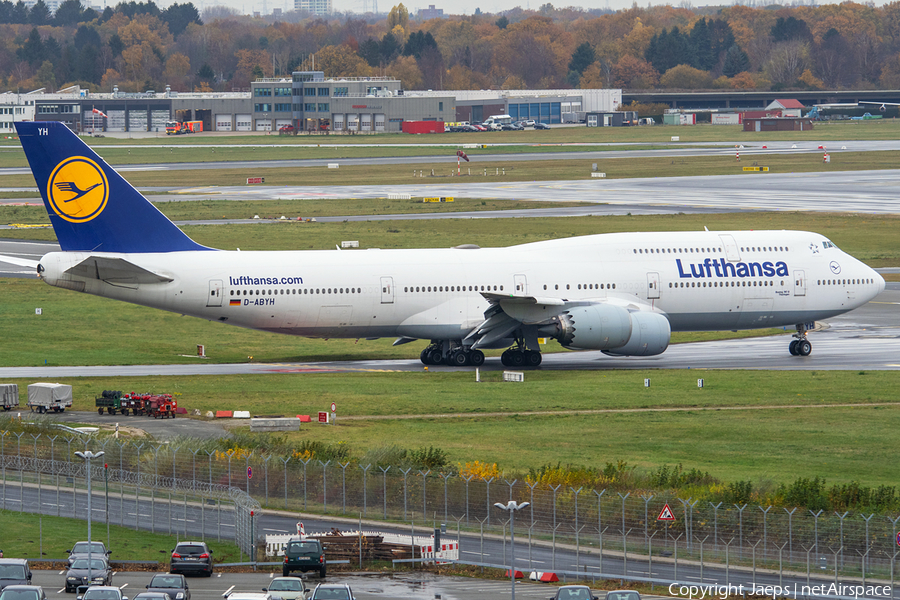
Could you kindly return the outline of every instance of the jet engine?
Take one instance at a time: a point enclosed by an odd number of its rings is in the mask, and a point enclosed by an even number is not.
[[[574,307],[562,313],[554,327],[555,331],[548,334],[554,337],[565,347],[573,349],[587,349],[602,350],[621,347],[628,342],[633,327],[628,311],[621,307],[607,304],[596,304],[585,306]]]
[[[626,356],[651,356],[661,354],[667,349],[671,336],[671,328],[668,319],[659,313],[645,312],[630,312],[631,322],[631,335],[626,344],[608,350],[604,349],[604,353],[611,355]]]

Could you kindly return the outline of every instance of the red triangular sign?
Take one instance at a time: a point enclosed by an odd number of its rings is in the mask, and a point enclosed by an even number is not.
[[[656,520],[663,521],[674,521],[675,517],[670,508],[667,502]]]

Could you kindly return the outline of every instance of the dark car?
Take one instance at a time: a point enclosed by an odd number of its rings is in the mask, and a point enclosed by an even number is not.
[[[76,559],[83,558],[98,558],[106,559],[112,553],[106,549],[105,545],[101,542],[92,542],[82,541],[76,543],[72,549],[68,550],[69,553],[68,562],[70,566]]]
[[[4,588],[0,595],[0,600],[47,600],[46,595],[41,586],[23,585],[9,585]]]
[[[142,592],[134,596],[132,600],[173,600],[169,594],[161,592]]]
[[[549,599],[552,600],[598,600],[597,596],[593,594],[591,590],[588,586],[580,585],[566,585],[558,588],[556,594]]]
[[[550,129],[549,125],[548,125],[544,123],[541,123],[537,122],[539,123],[535,123],[534,128],[536,130],[546,130]]]
[[[631,590],[615,590],[608,592],[607,591],[606,600],[641,600],[641,596],[637,591]]]
[[[154,576],[146,587],[149,592],[160,592],[168,594],[174,600],[190,600],[190,591],[184,575],[178,574],[159,574]]]
[[[317,540],[311,539],[293,539],[288,542],[285,548],[283,567],[283,576],[287,576],[293,571],[318,571],[321,578],[326,577],[326,563],[324,550],[321,543]]]
[[[103,586],[95,585],[93,586],[79,586],[77,600],[128,600],[128,597],[123,594],[120,588],[112,586]]]
[[[345,584],[318,584],[309,600],[355,600],[349,585]]]
[[[104,555],[93,559],[81,558],[77,559],[70,565],[65,577],[65,588],[66,592],[74,592],[80,585],[96,585],[109,586],[112,582],[112,572]]]
[[[170,573],[200,573],[208,577],[212,575],[213,571],[213,567],[212,550],[210,550],[205,542],[180,542],[172,552],[170,566]]]
[[[8,586],[13,585],[30,585],[32,576],[27,560],[23,559],[7,558],[9,559],[0,559],[0,591]]]

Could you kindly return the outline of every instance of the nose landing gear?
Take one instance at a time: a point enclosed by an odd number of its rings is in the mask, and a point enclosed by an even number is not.
[[[792,335],[795,339],[790,342],[789,349],[790,354],[794,356],[809,356],[812,350],[812,346],[807,337],[808,326],[813,324],[804,323],[796,326],[798,332]]]

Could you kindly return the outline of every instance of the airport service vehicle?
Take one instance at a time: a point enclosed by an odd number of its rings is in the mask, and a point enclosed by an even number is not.
[[[71,563],[65,575],[65,588],[66,592],[74,592],[80,586],[85,585],[90,586],[94,585],[109,586],[112,584],[112,571],[104,556],[102,559],[99,555],[94,555],[98,557],[92,559],[84,558],[79,558]]]
[[[263,591],[274,597],[281,598],[281,600],[306,600],[309,589],[305,587],[303,580],[297,577],[274,577],[267,588],[262,588]]]
[[[566,585],[558,588],[555,594],[548,600],[598,600],[589,587],[582,585]],[[608,600],[614,600],[614,599],[607,596]],[[639,595],[636,600],[640,600]]]
[[[613,233],[549,240],[501,248],[481,248],[468,244],[442,249],[275,251],[248,252],[215,250],[193,242],[61,122],[19,122],[15,125],[62,250],[46,254],[38,261],[4,256],[4,262],[36,268],[41,280],[50,285],[257,330],[319,338],[395,338],[395,344],[429,340],[420,357],[424,364],[483,365],[484,349],[505,349],[500,361],[507,366],[538,366],[542,359],[539,338],[554,340],[567,349],[599,350],[613,357],[660,355],[667,349],[672,331],[734,330],[785,326],[795,330],[788,352],[805,357],[813,349],[807,335],[816,322],[859,308],[884,290],[884,280],[876,271],[844,252],[821,233],[785,230],[654,232]]]
[[[101,396],[95,398],[95,406],[98,410],[98,414],[103,414],[104,408],[108,414],[113,415],[120,411],[123,415],[127,413],[127,409],[123,409],[122,404],[122,391],[104,390],[101,394]]]
[[[0,590],[4,590],[6,587],[16,585],[31,585],[32,575],[27,560],[14,558],[0,558]]]
[[[483,126],[490,130],[494,130],[499,131],[503,124],[508,124],[512,123],[512,117],[506,113],[502,115],[492,115],[482,122]]]
[[[28,400],[27,405],[31,410],[41,413],[50,412],[62,412],[68,407],[72,407],[72,389],[70,385],[59,384],[55,383],[37,383],[28,385]]]
[[[47,600],[47,597],[41,586],[23,585],[8,585],[0,593],[0,600]]]
[[[163,394],[161,395],[152,395],[145,405],[148,416],[155,418],[175,418],[177,405],[177,401],[169,394]]]
[[[19,393],[17,384],[0,384],[0,407],[7,411],[19,406]]]
[[[179,135],[193,133],[198,133],[203,131],[203,121],[187,121],[183,122],[173,121],[166,121],[166,135]]]
[[[153,576],[150,582],[146,587],[147,591],[166,593],[174,600],[190,600],[191,594],[185,576],[181,574],[158,574]]]
[[[298,571],[304,572],[311,571],[317,571],[322,579],[326,577],[326,560],[323,546],[319,540],[304,538],[300,539],[291,539],[285,547],[282,572],[285,577],[289,576],[291,572]]]
[[[170,560],[170,573],[201,573],[209,578],[213,574],[212,550],[209,549],[206,543],[201,541],[195,542],[185,542],[178,543],[172,552]]]

